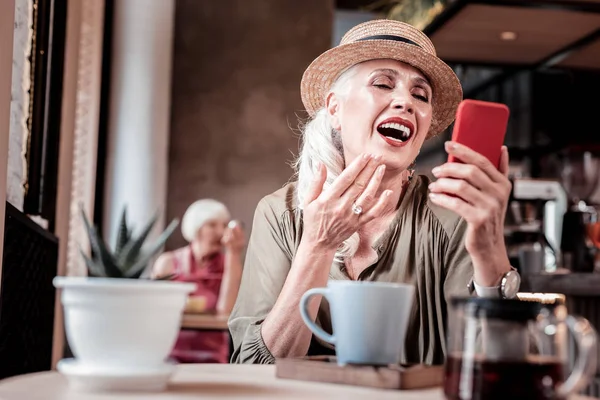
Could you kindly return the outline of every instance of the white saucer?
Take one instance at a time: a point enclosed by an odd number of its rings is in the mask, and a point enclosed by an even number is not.
[[[99,368],[81,363],[74,358],[60,360],[57,365],[57,370],[68,379],[69,385],[72,389],[80,391],[135,391],[152,392],[161,391],[166,388],[168,381],[174,370],[175,365],[166,363],[158,367],[143,369],[115,369]]]

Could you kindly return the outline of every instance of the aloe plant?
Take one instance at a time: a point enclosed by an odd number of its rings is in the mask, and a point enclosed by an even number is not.
[[[89,221],[83,209],[81,211],[91,248],[91,258],[80,250],[87,267],[89,276],[98,277],[140,279],[149,262],[162,248],[166,241],[174,231],[180,222],[174,219],[151,246],[143,246],[157,219],[155,215],[137,236],[133,236],[133,228],[127,224],[127,211],[125,207],[122,213],[115,245],[112,251],[93,225]],[[171,277],[164,277],[165,280]]]

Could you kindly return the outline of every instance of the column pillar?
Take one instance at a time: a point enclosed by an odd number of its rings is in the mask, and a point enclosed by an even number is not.
[[[109,119],[109,132],[107,157],[103,223],[104,236],[114,244],[122,208],[127,204],[129,221],[139,229],[157,211],[162,212],[156,228],[163,228],[166,203],[169,131],[172,45],[175,1],[171,0],[120,0],[114,2],[114,9]]]

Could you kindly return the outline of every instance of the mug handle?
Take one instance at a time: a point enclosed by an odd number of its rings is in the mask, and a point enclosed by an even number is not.
[[[576,345],[578,349],[578,356],[573,371],[564,383],[557,388],[557,396],[565,398],[584,387],[595,373],[597,362],[597,337],[594,329],[587,319],[571,316],[567,316],[566,321],[567,326],[575,339]]]
[[[308,303],[311,297],[317,295],[321,295],[329,300],[328,295],[330,293],[328,288],[312,288],[305,292],[301,299],[299,304],[301,316],[304,322],[311,331],[316,336],[321,339],[331,344],[335,344],[336,340],[335,336],[330,334],[326,333],[323,329],[316,325],[309,315],[308,310]]]

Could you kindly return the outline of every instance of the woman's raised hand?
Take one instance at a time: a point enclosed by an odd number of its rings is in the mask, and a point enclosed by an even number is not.
[[[327,170],[323,165],[319,165],[317,173],[310,187],[305,201],[303,219],[304,228],[303,239],[309,240],[311,244],[329,249],[336,249],[364,224],[382,215],[391,206],[392,190],[386,190],[378,195],[379,187],[385,172],[385,166],[381,161],[381,157],[368,154],[363,154],[352,161],[327,189],[323,190],[327,177]]]
[[[473,262],[475,282],[482,286],[497,286],[502,274],[511,269],[504,240],[504,220],[511,190],[511,183],[508,178],[509,168],[509,157],[507,148],[503,145],[499,170],[484,156],[462,144],[448,141],[445,146],[447,151],[460,159],[463,163],[446,163],[431,170],[438,180],[430,185],[430,197],[434,203],[453,211],[465,219],[468,225],[465,238],[465,246]]]
[[[238,253],[242,252],[246,244],[246,240],[245,233],[240,223],[229,224],[231,225],[227,227],[221,241],[227,252]]]

